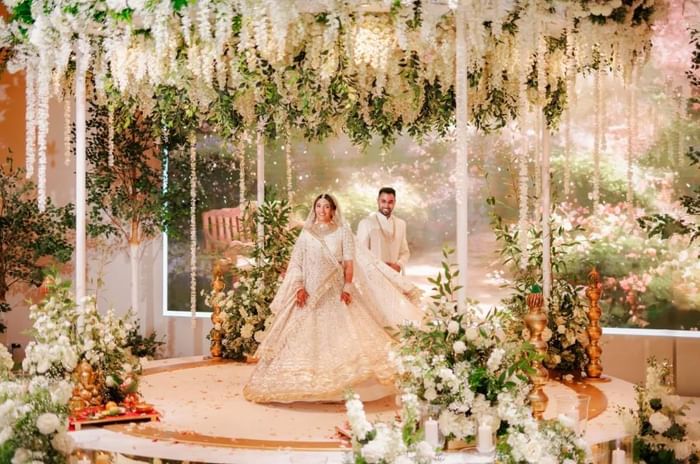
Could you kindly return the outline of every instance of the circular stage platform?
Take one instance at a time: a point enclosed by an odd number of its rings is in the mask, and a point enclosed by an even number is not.
[[[211,463],[340,463],[349,452],[336,428],[347,428],[344,404],[302,403],[263,405],[248,402],[243,397],[242,390],[253,369],[253,365],[204,359],[197,357],[155,361],[146,364],[140,390],[145,400],[153,404],[162,415],[160,422],[110,426],[73,432],[73,436],[81,449],[106,451],[113,453],[112,463],[152,462],[139,457]],[[624,436],[624,430],[613,406],[634,406],[633,384],[617,379],[602,383],[548,383],[544,390],[550,398],[574,397],[577,392],[591,396],[586,437],[589,444],[602,444]],[[398,411],[394,397],[364,404],[369,420],[391,421]],[[446,462],[487,462],[483,458],[467,453],[446,453]],[[545,417],[554,417],[556,408],[555,401],[550,401]]]

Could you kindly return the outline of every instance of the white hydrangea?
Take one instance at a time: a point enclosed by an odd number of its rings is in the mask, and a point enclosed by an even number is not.
[[[456,354],[461,354],[465,352],[467,348],[466,344],[463,341],[459,340],[453,343],[453,349]]]

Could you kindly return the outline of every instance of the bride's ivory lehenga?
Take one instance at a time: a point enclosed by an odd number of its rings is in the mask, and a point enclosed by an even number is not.
[[[259,361],[244,391],[245,399],[256,402],[341,401],[350,389],[360,394],[363,400],[373,400],[392,394],[395,371],[388,354],[394,341],[388,331],[406,321],[420,321],[422,313],[417,304],[419,293],[415,287],[383,263],[376,261],[366,250],[355,250],[352,234],[337,210],[333,220],[337,227],[324,234],[314,227],[314,208],[294,247],[286,275],[271,306],[275,318],[255,355]],[[351,291],[352,301],[348,306],[339,299],[344,285],[343,261],[354,260],[354,277]],[[304,307],[296,306],[296,290],[302,287],[310,294]]]

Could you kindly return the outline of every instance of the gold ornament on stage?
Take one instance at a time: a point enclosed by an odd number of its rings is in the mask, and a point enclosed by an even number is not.
[[[589,283],[586,291],[586,295],[590,302],[589,308],[587,314],[589,321],[587,332],[589,339],[589,343],[586,349],[589,359],[586,368],[586,372],[589,378],[598,380],[602,378],[603,369],[600,359],[602,352],[602,348],[598,345],[602,334],[602,330],[599,322],[602,312],[599,306],[599,301],[602,294],[602,286],[600,280],[600,275],[594,267],[589,274]]]
[[[84,360],[80,362],[77,368],[73,373],[73,382],[74,384],[73,393],[69,403],[70,410],[74,413],[88,407],[101,405],[103,402],[102,394],[103,388],[103,381],[101,372],[95,371],[88,361]]]
[[[544,358],[547,352],[547,343],[542,339],[542,334],[548,323],[547,316],[544,310],[544,300],[543,295],[539,286],[534,285],[531,293],[527,295],[526,300],[528,311],[524,319],[527,327],[530,333],[530,342],[535,348],[536,352]],[[529,397],[535,418],[542,419],[548,400],[543,388],[548,379],[548,373],[546,369],[543,365],[543,361],[533,361],[534,373],[529,376],[534,385]]]
[[[223,333],[221,325],[223,321],[222,314],[222,309],[217,302],[212,305],[212,311],[211,320],[213,324],[210,334],[211,343],[210,344],[210,353],[213,358],[220,359],[222,356],[222,341]],[[223,291],[225,287],[224,278],[224,274],[228,264],[226,259],[216,261],[214,265],[213,272],[213,283],[212,285],[214,292],[219,293]]]

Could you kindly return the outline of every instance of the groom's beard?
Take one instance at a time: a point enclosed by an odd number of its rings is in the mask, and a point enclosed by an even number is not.
[[[387,219],[391,217],[392,211],[385,212],[387,211],[380,209],[379,210],[380,214],[384,215]]]

